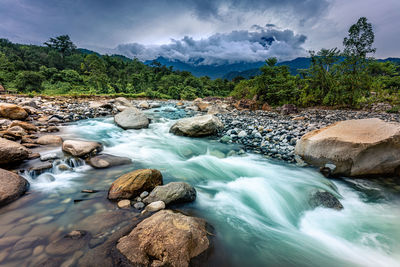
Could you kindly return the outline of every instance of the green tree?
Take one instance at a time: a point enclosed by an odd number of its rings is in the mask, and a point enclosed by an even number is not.
[[[16,76],[15,81],[15,86],[19,91],[24,92],[40,91],[42,87],[42,83],[44,79],[44,78],[40,73],[32,71],[22,71]]]
[[[68,56],[66,55],[71,55],[74,50],[76,49],[76,45],[71,41],[69,35],[61,35],[54,38],[51,38],[46,42],[44,44],[49,47],[54,49],[58,50],[63,57]]]

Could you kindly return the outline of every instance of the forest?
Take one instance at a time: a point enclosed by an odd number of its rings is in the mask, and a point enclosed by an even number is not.
[[[309,51],[311,60],[311,68],[299,70],[299,74],[292,76],[287,65],[277,66],[277,58],[269,58],[261,69],[261,74],[248,79],[238,76],[231,81],[220,78],[213,80],[208,77],[196,77],[189,72],[175,70],[171,67],[166,67],[155,61],[147,65],[138,60],[118,55],[102,55],[83,49],[77,49],[67,34],[49,39],[43,46],[16,44],[4,39],[0,39],[0,84],[10,92],[15,93],[53,95],[122,95],[132,97],[139,97],[192,100],[198,97],[216,96],[221,97],[231,96],[238,99],[245,98],[275,106],[289,103],[301,106],[330,106],[359,108],[370,103],[382,102],[389,103],[394,106],[394,111],[397,111],[400,103],[399,91],[400,87],[400,65],[392,62],[379,62],[372,57],[376,50],[373,46],[375,37],[372,26],[364,16],[349,28],[348,36],[343,39],[343,52],[336,48]]]

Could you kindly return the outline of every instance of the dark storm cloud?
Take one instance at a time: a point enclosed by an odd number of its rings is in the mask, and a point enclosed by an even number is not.
[[[306,40],[306,36],[297,34],[290,30],[281,30],[273,28],[269,25],[265,28],[255,24],[253,27],[254,31],[241,30],[223,34],[221,33],[215,34],[207,38],[196,40],[191,37],[187,36],[179,40],[172,40],[170,44],[155,46],[145,46],[137,43],[131,44],[120,45],[112,52],[122,54],[132,58],[136,57],[142,60],[154,59],[159,56],[189,62],[202,60],[201,64],[220,64],[233,63],[245,61],[262,61],[269,57],[276,57],[280,60],[285,60],[306,54],[302,46]]]
[[[1,20],[0,31],[1,36],[8,37],[17,41],[41,43],[51,36],[67,33],[79,44],[89,44],[103,46],[108,46],[141,39],[156,27],[162,26],[166,35],[171,34],[175,36],[179,33],[176,28],[184,28],[190,31],[192,21],[185,25],[181,22],[174,24],[176,18],[185,14],[192,14],[199,22],[213,20],[216,26],[222,28],[221,24],[235,15],[240,22],[241,16],[236,12],[244,12],[261,13],[267,9],[276,11],[278,15],[289,12],[301,19],[306,19],[317,16],[327,5],[327,0],[248,0],[244,1],[232,0],[149,0],[144,1],[132,0],[0,0],[0,16]]]

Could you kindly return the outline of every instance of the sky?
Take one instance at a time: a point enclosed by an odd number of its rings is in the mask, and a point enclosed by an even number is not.
[[[153,59],[159,56],[204,64],[224,64],[229,63],[262,61],[269,57],[275,56],[281,61],[308,55],[307,51],[335,47],[342,48],[342,42],[350,26],[363,16],[367,17],[374,28],[377,52],[375,58],[400,57],[400,0],[233,0],[138,0],[0,0],[0,38],[6,38],[17,43],[42,44],[50,37],[67,34],[78,47],[87,48],[103,53],[115,53],[146,60]]]

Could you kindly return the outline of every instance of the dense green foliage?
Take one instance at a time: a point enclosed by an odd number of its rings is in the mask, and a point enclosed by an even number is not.
[[[38,93],[51,95],[68,94],[118,94],[130,96],[138,96],[156,98],[193,99],[197,97],[216,96],[227,96],[232,90],[235,83],[220,79],[211,80],[207,77],[198,78],[186,71],[175,71],[171,68],[163,66],[157,62],[153,62],[149,67],[136,59],[132,60],[122,56],[103,56],[84,50],[77,50],[67,35],[54,38],[45,43],[45,47],[39,46],[14,44],[5,39],[0,39],[0,82],[8,91],[23,93]]]
[[[266,102],[272,105],[280,105],[284,103],[291,103],[306,106],[324,105],[329,106],[336,106],[359,107],[374,102],[388,102],[395,105],[400,105],[400,65],[390,62],[379,62],[366,56],[370,53],[374,53],[376,49],[372,47],[374,40],[374,35],[371,24],[367,22],[367,18],[360,18],[357,23],[351,26],[349,30],[349,36],[344,39],[344,50],[342,54],[337,48],[331,49],[323,49],[316,53],[310,50],[311,64],[310,68],[302,70],[300,75],[290,75],[288,68],[284,66],[277,66],[274,59],[267,60],[266,65],[261,68],[262,73],[249,80],[243,80],[235,86],[232,96],[240,98],[258,99],[261,103]]]

